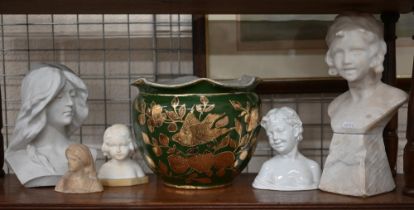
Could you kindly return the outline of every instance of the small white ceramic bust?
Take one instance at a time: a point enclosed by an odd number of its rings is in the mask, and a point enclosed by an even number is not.
[[[144,173],[142,169],[137,162],[131,159],[131,158],[136,150],[136,144],[132,141],[131,133],[127,126],[120,124],[115,124],[105,130],[103,140],[102,151],[105,156],[112,159],[107,162],[103,164],[99,171],[98,176],[101,182],[105,186],[129,186],[139,184],[148,183],[148,177]]]
[[[329,74],[338,75],[347,80],[349,90],[333,100],[328,108],[328,114],[331,119],[331,125],[333,132],[333,136],[329,152],[322,175],[319,188],[324,191],[355,196],[369,196],[391,191],[395,186],[387,158],[383,142],[383,129],[392,116],[407,99],[407,93],[383,83],[381,79],[383,68],[384,56],[386,52],[386,45],[383,39],[383,25],[371,15],[365,14],[338,15],[328,31],[326,39],[329,49],[326,55],[326,61],[329,67]]]
[[[261,124],[266,131],[271,147],[278,152],[278,154],[263,164],[259,173],[253,183],[253,187],[259,189],[277,190],[284,191],[306,190],[317,189],[320,177],[320,167],[318,163],[303,156],[298,150],[298,143],[303,139],[302,135],[303,129],[301,120],[295,111],[287,107],[283,107],[279,109],[275,108],[269,111],[262,119]]]
[[[93,157],[88,147],[82,144],[72,144],[66,149],[65,154],[68,161],[68,171],[62,177],[58,182],[55,187],[55,191],[65,193],[88,193],[99,192],[103,191],[103,187],[97,178],[97,176]]]
[[[71,144],[70,135],[80,127],[82,123],[88,115],[88,108],[86,102],[88,94],[87,88],[81,79],[74,74],[70,69],[62,65],[57,65],[45,64],[32,69],[25,77],[22,82],[21,91],[21,107],[17,118],[13,135],[5,155],[6,161],[13,170],[21,183],[27,187],[48,186],[54,186],[59,179],[67,170],[67,161],[64,154],[67,147]]]

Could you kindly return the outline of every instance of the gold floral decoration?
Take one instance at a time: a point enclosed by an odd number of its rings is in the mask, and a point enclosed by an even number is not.
[[[167,162],[163,162],[159,160],[160,173],[165,175],[173,173],[177,175],[188,174],[186,183],[196,182],[208,184],[212,182],[211,178],[206,178],[205,176],[211,177],[214,173],[220,177],[226,176],[227,172],[236,173],[236,169],[241,165],[242,161],[249,157],[250,146],[256,142],[255,130],[259,125],[259,108],[256,106],[251,106],[248,101],[244,105],[238,101],[234,100],[229,100],[234,110],[241,112],[233,121],[224,113],[221,114],[211,113],[215,108],[215,104],[211,104],[206,96],[200,96],[200,103],[190,107],[180,103],[179,97],[174,97],[171,101],[171,108],[168,109],[154,102],[148,105],[143,100],[135,107],[138,111],[138,121],[140,125],[146,124],[150,133],[154,133],[155,128],[166,125],[166,133],[157,132],[158,139],[151,138],[144,132],[142,132],[143,142],[152,146],[153,153],[158,157],[162,156],[163,152],[167,154]],[[197,154],[198,149],[194,146],[210,143],[212,148],[206,151],[201,154]],[[152,169],[156,166],[148,156],[144,156]],[[187,147],[191,147],[184,152],[179,148],[174,143]],[[228,126],[234,122],[234,127]],[[230,133],[233,129],[236,133]]]
[[[213,126],[214,122],[222,116],[217,114],[209,114],[201,121],[198,120],[193,113],[189,113],[186,117],[182,126],[182,127],[178,133],[172,136],[172,140],[176,141],[185,146],[193,146],[206,143],[211,141],[224,134],[230,130],[227,128],[214,128]]]

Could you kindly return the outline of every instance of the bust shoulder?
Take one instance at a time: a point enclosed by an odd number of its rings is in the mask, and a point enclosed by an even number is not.
[[[380,128],[385,125],[392,113],[393,113],[407,100],[408,96],[405,92],[396,88],[381,82],[370,94],[362,98],[357,99],[353,99],[350,91],[345,92],[333,100],[329,106],[328,111],[329,116],[331,119],[331,127],[335,133],[351,133],[360,134],[370,132]]]
[[[382,97],[378,97],[382,99],[383,100],[379,100],[383,103],[380,104],[383,105],[386,107],[397,107],[402,104],[407,100],[408,96],[408,94],[404,91],[394,87],[386,84],[382,84],[377,93],[381,94]]]
[[[328,109],[328,115],[331,117],[337,112],[340,105],[344,103],[344,101],[348,98],[350,94],[349,91],[347,91],[338,96],[329,104]]]

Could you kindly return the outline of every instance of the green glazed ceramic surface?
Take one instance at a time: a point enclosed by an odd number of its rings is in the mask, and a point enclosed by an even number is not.
[[[244,76],[239,80],[222,83],[204,78],[196,79],[182,83],[160,84],[150,82],[144,79],[139,79],[132,84],[140,88],[140,93],[134,101],[133,112],[134,130],[140,150],[148,166],[163,180],[166,185],[181,188],[199,189],[219,187],[227,185],[244,169],[251,157],[256,145],[256,138],[260,128],[259,117],[260,100],[258,96],[252,91],[258,82],[257,78]]]

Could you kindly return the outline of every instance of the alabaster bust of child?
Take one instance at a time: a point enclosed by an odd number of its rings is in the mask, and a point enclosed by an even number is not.
[[[87,88],[81,79],[77,76],[68,68],[62,65],[42,64],[34,68],[24,77],[21,87],[21,106],[10,143],[5,154],[5,158],[8,164],[14,172],[21,183],[26,187],[49,186],[54,186],[59,179],[67,170],[67,161],[64,154],[67,147],[71,144],[70,137],[81,125],[88,115],[88,109],[86,101],[88,96]]]
[[[261,125],[266,131],[270,145],[278,154],[263,164],[258,174],[253,183],[253,187],[259,189],[275,190],[286,191],[305,190],[317,189],[320,177],[320,167],[318,163],[303,156],[298,150],[298,143],[303,139],[302,135],[303,129],[301,120],[295,111],[287,107],[283,107],[281,108],[275,108],[271,110],[262,118]]]
[[[384,57],[386,50],[386,45],[383,39],[383,25],[371,15],[353,13],[337,16],[334,22],[329,29],[326,39],[329,49],[326,55],[326,61],[329,67],[330,74],[340,76],[347,81],[349,90],[335,98],[328,107],[328,114],[331,120],[331,125],[333,133],[329,154],[326,160],[319,188],[325,191],[354,196],[370,196],[394,190],[395,186],[387,158],[383,141],[383,130],[387,123],[407,98],[407,94],[403,91],[386,84],[381,81]]]
[[[129,186],[146,183],[148,182],[148,177],[144,173],[142,169],[137,162],[132,159],[131,158],[135,152],[137,147],[133,140],[132,141],[131,133],[128,127],[122,124],[115,124],[105,130],[103,139],[102,151],[104,155],[110,159],[109,161],[103,164],[99,171],[98,176],[101,182],[105,186]]]
[[[97,177],[94,160],[90,151],[86,145],[80,144],[71,144],[65,152],[66,157],[68,161],[68,171],[62,177],[58,182],[55,187],[55,191],[65,193],[88,193],[99,192],[103,191],[103,188]]]

